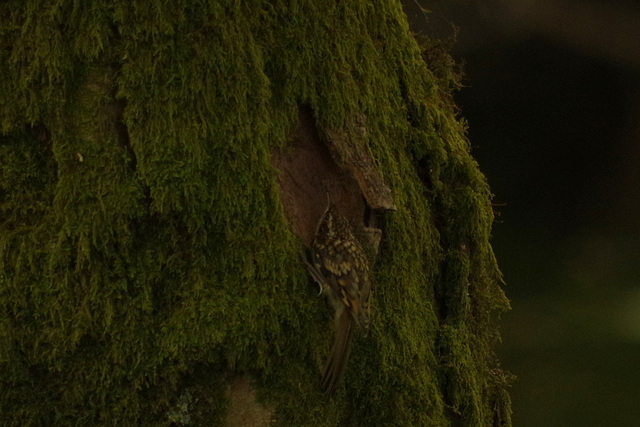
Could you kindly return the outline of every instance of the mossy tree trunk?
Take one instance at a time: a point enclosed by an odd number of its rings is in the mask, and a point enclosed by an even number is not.
[[[397,1],[296,2],[15,0],[0,3],[0,415],[3,425],[213,425],[242,419],[238,395],[257,399],[264,410],[253,413],[283,425],[510,425],[510,408],[506,377],[493,354],[499,313],[509,307],[488,238],[493,218],[488,185],[470,154],[464,123],[457,116],[449,93],[458,81],[448,57],[435,42],[419,47]],[[324,398],[318,384],[331,341],[331,314],[313,287],[298,254],[332,189],[346,202],[354,224],[374,215],[383,237],[373,270],[374,292],[370,335],[356,338],[343,386],[332,399]]]

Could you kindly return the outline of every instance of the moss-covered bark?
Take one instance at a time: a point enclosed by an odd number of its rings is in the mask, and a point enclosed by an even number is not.
[[[497,314],[508,307],[488,238],[493,219],[489,187],[470,155],[463,122],[457,117],[448,93],[453,74],[446,55],[423,56],[398,2],[390,1],[174,1],[170,2],[128,1],[14,0],[0,3],[0,371],[0,417],[5,425],[214,425],[225,417],[225,380],[235,373],[249,373],[257,380],[258,394],[282,425],[510,425],[510,405],[504,378],[493,355]],[[367,147],[395,198],[396,211],[384,215],[384,234],[374,274],[372,333],[356,340],[343,389],[330,401],[323,399],[317,383],[331,339],[330,315],[314,294],[298,255],[299,242],[286,223],[270,153],[286,146],[301,104],[312,108],[319,127],[355,130],[354,116],[366,113]]]

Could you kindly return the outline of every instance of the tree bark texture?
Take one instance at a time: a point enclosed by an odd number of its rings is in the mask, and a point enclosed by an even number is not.
[[[294,426],[377,425],[510,425],[509,375],[501,370],[493,349],[498,338],[496,318],[509,307],[489,240],[493,216],[490,190],[474,159],[451,95],[459,79],[445,48],[435,41],[416,42],[398,1],[125,1],[15,0],[0,3],[0,416],[3,425],[290,425]],[[332,318],[299,257],[300,247],[308,245],[329,193],[356,230],[374,230],[377,252],[372,268],[373,294],[370,334],[356,337],[343,383],[331,400],[322,396],[320,377],[332,340]]]

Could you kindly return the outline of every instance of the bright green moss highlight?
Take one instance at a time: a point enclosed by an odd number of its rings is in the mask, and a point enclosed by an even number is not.
[[[248,372],[257,378],[262,399],[276,409],[276,418],[282,425],[493,425],[497,412],[508,425],[511,405],[492,350],[497,338],[495,317],[509,305],[500,288],[501,278],[488,241],[493,218],[489,187],[470,154],[464,126],[448,96],[456,76],[446,54],[426,63],[398,2],[347,2],[93,1],[4,1],[0,6],[0,94],[0,370],[0,417],[11,425],[166,425],[178,419],[211,426],[225,417],[224,380],[230,372]],[[394,195],[398,210],[385,214],[383,243],[375,269],[374,318],[370,337],[356,339],[344,390],[328,403],[320,395],[318,379],[331,338],[330,313],[315,295],[297,255],[298,242],[286,224],[269,155],[274,148],[286,146],[301,104],[313,109],[320,127],[353,129],[355,113],[365,113],[369,150]]]

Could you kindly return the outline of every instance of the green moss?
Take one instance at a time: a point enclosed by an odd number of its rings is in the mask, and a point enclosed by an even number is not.
[[[499,401],[501,414],[509,414],[505,381],[497,381],[492,348],[497,338],[494,316],[509,306],[500,288],[501,278],[488,241],[492,219],[489,187],[470,155],[464,127],[449,97],[456,73],[447,54],[423,56],[398,3],[344,2],[138,2],[31,1],[2,3],[0,39],[0,291],[0,365],[0,416],[14,425],[67,424],[85,425],[129,424],[168,425],[173,418],[188,419],[180,399],[189,389],[194,402],[208,402],[205,396],[221,396],[228,370],[251,373],[259,379],[262,398],[277,409],[277,420],[284,425],[491,425]],[[320,127],[355,129],[354,116],[361,111],[367,116],[368,149],[393,192],[398,211],[386,213],[381,254],[375,269],[374,318],[370,337],[356,340],[344,390],[328,403],[321,397],[317,382],[331,337],[329,312],[313,294],[297,254],[297,241],[286,224],[270,159],[272,149],[286,146],[300,104],[313,109]],[[226,405],[212,403],[211,420],[222,418]],[[195,374],[208,377],[210,388],[192,384]]]

